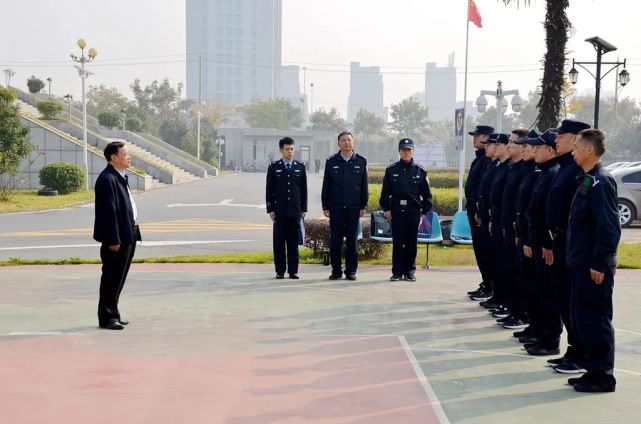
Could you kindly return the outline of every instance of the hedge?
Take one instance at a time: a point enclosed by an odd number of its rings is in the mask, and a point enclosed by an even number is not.
[[[330,242],[329,219],[325,218],[313,218],[305,220],[305,245],[311,249],[314,257],[319,258],[323,258],[324,252],[329,249]],[[370,229],[371,223],[368,215],[361,220],[363,235],[363,239],[358,241],[357,246],[359,259],[365,260],[370,259],[378,259],[384,252],[386,244],[370,239]]]
[[[453,216],[458,210],[458,188],[432,188],[433,204],[433,210],[440,216]],[[378,184],[369,184],[369,196],[367,208],[370,211],[380,210],[379,202],[382,185]],[[463,199],[463,203],[465,203],[465,199]]]
[[[438,172],[434,173],[428,172],[428,176],[431,188],[458,188],[458,174],[453,172]],[[368,174],[370,184],[382,184],[384,178],[385,172],[383,171],[369,171]],[[467,177],[464,175],[464,179]]]
[[[77,191],[84,187],[85,183],[85,178],[83,170],[78,166],[74,164],[61,162],[57,162],[48,164],[42,167],[39,174],[40,182],[41,185],[48,189],[56,190],[61,194]]]
[[[54,119],[57,115],[63,111],[63,105],[54,101],[45,100],[38,102],[36,107],[38,111],[42,114],[42,118],[47,120]]]

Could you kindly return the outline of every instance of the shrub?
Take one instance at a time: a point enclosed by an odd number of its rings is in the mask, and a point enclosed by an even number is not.
[[[98,118],[99,124],[109,129],[112,129],[120,125],[120,115],[116,112],[105,111],[98,114]]]
[[[42,114],[42,119],[54,119],[57,115],[63,111],[63,105],[59,103],[54,101],[45,100],[37,103],[37,107],[38,111]]]
[[[305,245],[311,249],[312,253],[315,258],[322,258],[325,251],[329,249],[330,241],[329,219],[324,218],[305,219]],[[368,259],[377,259],[383,254],[386,244],[375,241],[370,238],[370,221],[369,217],[365,217],[361,222],[363,234],[363,239],[358,241],[358,257],[363,260]]]
[[[433,210],[440,216],[452,216],[458,209],[458,188],[432,188],[433,206]],[[380,210],[379,203],[382,185],[378,184],[369,184],[369,197],[367,207],[368,211]],[[465,203],[465,199],[463,199],[463,203]]]
[[[83,170],[77,165],[69,163],[58,162],[47,164],[41,169],[39,174],[40,180],[40,184],[46,188],[56,190],[62,194],[80,190],[85,185],[85,179]]]
[[[43,89],[45,85],[44,81],[32,75],[27,81],[27,86],[30,93],[34,94],[38,93]]]

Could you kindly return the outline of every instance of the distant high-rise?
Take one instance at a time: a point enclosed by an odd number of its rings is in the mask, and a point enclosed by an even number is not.
[[[434,63],[427,63],[425,74],[425,105],[428,111],[428,116],[431,121],[439,121],[445,119],[449,119],[453,120],[456,106],[456,70],[453,55],[450,55],[448,66],[444,67],[439,67]]]
[[[364,109],[387,121],[387,110],[383,105],[383,82],[379,67],[361,67],[359,62],[350,62],[350,89],[348,101],[348,112],[347,117],[348,121],[353,122],[356,117],[359,110]]]
[[[301,92],[300,75],[300,67],[297,65],[290,65],[281,67],[280,80],[280,97],[289,101],[294,106],[300,108],[304,112],[305,98]]]
[[[199,84],[202,89],[201,98],[205,100],[215,99],[222,102],[237,105],[245,105],[256,99],[266,99],[280,97],[281,46],[282,28],[282,0],[186,0],[186,49],[187,53],[186,86],[187,98],[195,100],[199,98]]]

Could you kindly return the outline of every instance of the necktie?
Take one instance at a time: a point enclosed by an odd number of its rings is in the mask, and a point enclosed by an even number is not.
[[[126,181],[126,182],[128,186],[128,175],[125,175],[124,177]]]
[[[286,166],[287,171],[289,172],[291,169],[291,163],[287,163]]]

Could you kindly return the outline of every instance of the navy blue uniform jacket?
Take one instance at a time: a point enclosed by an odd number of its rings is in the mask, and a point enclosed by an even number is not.
[[[297,161],[292,161],[291,169],[288,171],[283,160],[281,159],[270,164],[267,171],[266,182],[266,207],[267,213],[275,212],[276,217],[292,217],[296,218],[300,216],[302,212],[307,212],[307,181],[305,165]]]
[[[621,233],[618,208],[616,183],[610,174],[597,164],[593,169],[579,177],[579,185],[572,202],[568,227],[566,264],[573,267],[587,266],[599,272],[604,272],[609,267],[616,266],[616,255]]]
[[[553,241],[548,229],[545,214],[547,195],[550,185],[559,167],[556,158],[554,158],[546,162],[537,166],[537,170],[540,170],[533,188],[532,194],[527,211],[528,229],[529,233],[528,236],[531,246],[537,246],[549,249],[553,249]]]
[[[487,167],[492,161],[487,157],[484,149],[479,149],[475,151],[476,158],[472,161],[465,185],[465,193],[466,203],[465,207],[469,216],[473,216],[477,211],[477,206],[482,176]]]
[[[406,163],[401,160],[388,166],[385,172],[379,204],[384,211],[403,208],[400,204],[400,200],[406,200],[408,207],[418,209],[421,214],[427,214],[432,208],[432,197],[431,192],[427,178],[427,173],[423,167],[413,161]]]
[[[324,176],[321,195],[322,209],[326,210],[332,207],[338,207],[360,209],[365,209],[368,201],[368,186],[367,161],[365,157],[354,152],[349,160],[345,161],[339,152],[327,158],[325,165]]]

